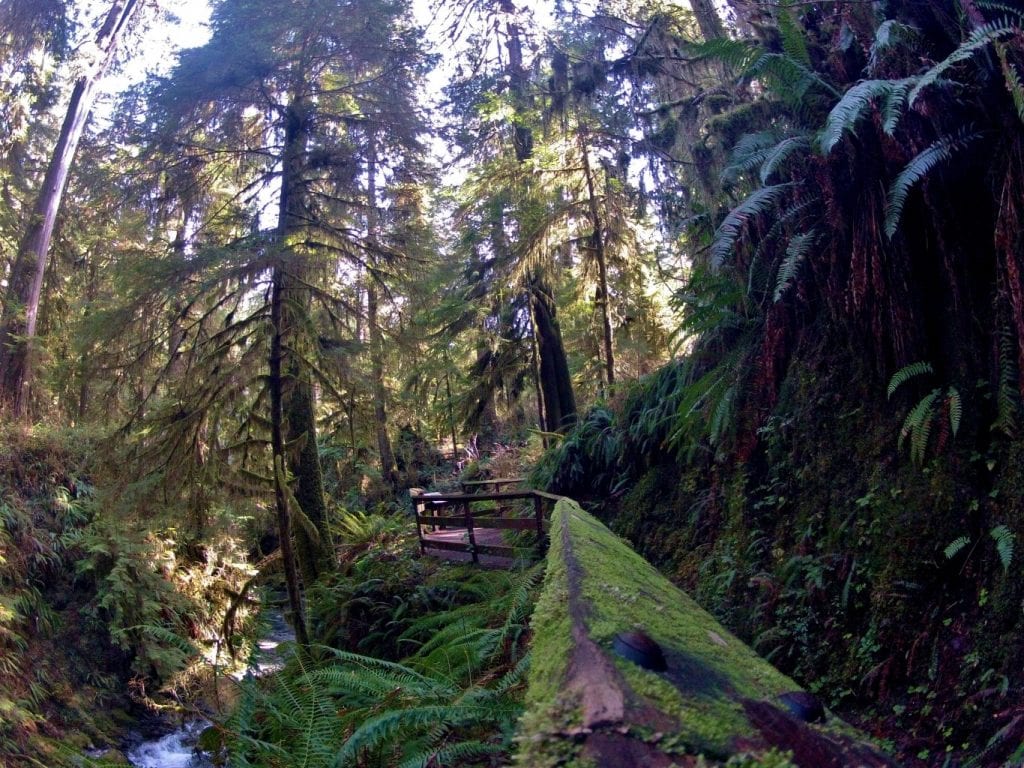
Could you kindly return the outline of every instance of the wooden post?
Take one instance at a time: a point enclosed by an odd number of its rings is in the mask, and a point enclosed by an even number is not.
[[[421,497],[422,489],[418,488],[410,488],[410,494],[414,507],[414,517],[421,555],[425,553],[425,547],[419,518],[424,510],[424,503]]]
[[[537,536],[538,536],[537,547],[538,557],[543,558],[545,551],[545,540],[543,526],[543,502],[541,496],[533,496],[534,508]]]
[[[475,539],[472,514],[469,501],[463,501],[465,522],[468,534],[468,542],[471,550],[473,564],[479,564],[479,559]]]

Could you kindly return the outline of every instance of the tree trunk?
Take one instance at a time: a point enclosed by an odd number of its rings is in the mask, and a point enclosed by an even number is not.
[[[291,517],[288,501],[287,477],[285,471],[285,448],[283,434],[283,394],[284,386],[282,369],[284,326],[283,309],[285,288],[283,270],[276,269],[273,279],[271,303],[272,336],[269,359],[269,389],[271,409],[271,438],[274,467],[274,491],[281,555],[293,625],[298,643],[305,648],[310,644],[291,535]]]
[[[713,0],[689,0],[692,9],[698,25],[705,40],[710,40],[724,37],[725,33],[722,21],[715,7]]]
[[[302,324],[301,314],[309,305],[308,291],[303,287],[309,271],[306,257],[289,244],[289,239],[303,228],[306,217],[303,193],[303,167],[308,137],[308,112],[305,104],[297,100],[286,109],[278,231],[282,254],[274,275],[272,313],[277,311],[273,337],[279,348],[271,351],[272,410],[275,387],[278,391],[277,411],[271,415],[282,423],[274,426],[279,443],[272,439],[275,468],[275,497],[284,495],[284,506],[278,501],[278,518],[283,558],[292,557],[292,570],[301,570],[306,586],[311,585],[325,568],[332,568],[333,558],[316,436],[315,401],[311,382],[296,351],[301,348],[302,340],[297,330]],[[289,469],[295,485],[293,497],[299,508],[290,510],[285,466]],[[297,623],[305,618],[300,605],[293,602],[289,586],[289,597]],[[294,515],[304,515],[301,525],[292,524]],[[291,535],[295,537],[295,551],[291,550]]]
[[[555,304],[551,290],[541,275],[534,273],[531,277],[529,285],[531,311],[537,347],[540,387],[544,410],[544,430],[550,432],[563,431],[575,421],[576,408],[569,369],[556,314]]]
[[[378,287],[372,269],[367,276],[367,317],[371,362],[371,373],[374,403],[374,419],[382,478],[392,489],[397,491],[398,477],[393,450],[387,430],[387,392],[384,377],[383,342],[379,321]],[[375,137],[370,136],[367,163],[368,185],[367,227],[372,249],[377,243],[378,232],[376,186],[377,159]],[[371,253],[371,260],[376,255]]]
[[[598,280],[596,303],[602,319],[605,372],[609,393],[615,383],[613,344],[613,336],[610,318],[606,252],[602,224],[589,156],[589,148],[582,134],[580,140],[581,151],[588,192],[588,203],[593,231],[590,239],[592,251],[598,267]]]
[[[31,345],[35,336],[40,299],[50,243],[75,154],[96,97],[98,83],[111,64],[124,31],[139,6],[137,0],[115,0],[96,38],[97,59],[75,83],[65,118],[39,193],[13,265],[0,323],[0,408],[19,418],[27,417],[29,395],[32,379]]]
[[[387,392],[384,379],[383,350],[383,343],[378,314],[378,286],[374,283],[375,279],[371,274],[367,284],[367,313],[371,363],[371,373],[374,402],[374,419],[382,478],[393,489],[397,489],[398,479],[394,455],[387,428],[387,409],[386,404]]]

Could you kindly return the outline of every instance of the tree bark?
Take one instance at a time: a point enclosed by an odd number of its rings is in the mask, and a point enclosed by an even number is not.
[[[598,268],[598,281],[596,302],[602,321],[606,380],[609,392],[615,383],[613,344],[613,335],[610,318],[606,252],[602,224],[589,156],[589,148],[584,136],[580,136],[581,153],[588,192],[588,203],[593,231],[591,237],[591,246]]]
[[[304,197],[303,171],[309,136],[310,106],[299,99],[286,110],[279,231],[288,263],[283,275],[286,300],[283,309],[288,342],[284,410],[286,419],[290,469],[295,485],[294,496],[306,521],[294,529],[299,568],[308,587],[325,571],[334,569],[333,549],[323,488],[322,472],[317,442],[315,395],[310,376],[297,352],[304,344],[297,330],[304,322],[303,313],[309,309],[309,293],[302,285],[310,279],[308,259],[305,254],[291,248],[287,239],[302,229],[309,218]]]
[[[284,326],[283,310],[285,289],[283,270],[277,269],[273,278],[271,305],[272,336],[269,359],[269,389],[271,409],[271,438],[274,467],[274,495],[282,561],[291,614],[297,642],[304,647],[309,645],[309,638],[291,533],[291,516],[288,501],[287,479],[285,473],[285,449],[283,433],[283,394],[284,386],[282,369]]]
[[[94,42],[98,55],[96,61],[75,83],[65,118],[39,193],[13,265],[0,323],[0,410],[20,418],[27,417],[32,374],[31,346],[35,335],[44,275],[48,259],[49,247],[73,160],[96,98],[98,84],[113,60],[124,32],[139,6],[137,0],[115,0],[107,14]]]
[[[544,430],[550,432],[564,431],[575,421],[576,408],[572,384],[551,289],[541,275],[535,272],[531,277],[529,285],[531,311],[538,354],[540,389],[544,407]]]
[[[725,36],[724,26],[712,0],[689,0],[692,9],[698,25],[705,40],[717,39]]]
[[[367,276],[367,317],[371,362],[371,373],[374,402],[374,417],[382,478],[393,490],[397,490],[398,478],[394,454],[387,428],[387,391],[384,378],[383,341],[379,321],[378,288],[375,275],[370,271]],[[367,226],[371,247],[376,247],[379,227],[377,219],[376,180],[377,165],[375,137],[371,135],[367,163],[368,182],[367,191],[368,203],[367,212]]]
[[[371,274],[367,284],[367,313],[371,363],[371,373],[374,402],[374,419],[382,478],[392,489],[397,489],[398,479],[394,454],[387,428],[387,392],[384,379],[383,350],[383,341],[379,321],[378,286],[374,283],[375,278]]]

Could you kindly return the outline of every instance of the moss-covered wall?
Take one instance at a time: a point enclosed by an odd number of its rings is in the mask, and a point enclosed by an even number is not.
[[[560,500],[553,515],[547,577],[531,623],[533,633],[532,666],[520,736],[519,764],[531,766],[578,765],[688,765],[698,758],[723,763],[745,753],[756,764],[812,766],[833,765],[889,765],[879,753],[859,742],[847,726],[831,717],[813,726],[789,709],[807,696],[796,684],[757,655],[615,535],[573,501]],[[659,645],[667,669],[654,672],[620,656],[614,646],[624,633],[640,631]],[[779,758],[779,750],[793,753],[786,759]]]

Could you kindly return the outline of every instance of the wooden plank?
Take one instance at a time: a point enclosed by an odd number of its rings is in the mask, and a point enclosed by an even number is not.
[[[507,491],[487,493],[440,493],[436,495],[425,495],[413,497],[428,502],[440,502],[444,503],[494,501],[533,498],[542,492],[530,490],[524,491]],[[554,500],[561,498],[547,493],[544,497]]]
[[[508,518],[478,517],[474,516],[473,520],[475,527],[482,528],[512,530],[534,530],[536,527],[535,522],[529,518]]]
[[[428,525],[441,528],[465,528],[465,517],[417,515],[416,520],[419,525]]]
[[[430,549],[430,548],[460,552],[470,552],[470,546],[465,543],[443,541],[432,539],[428,536],[424,538],[424,547]]]
[[[477,480],[461,481],[461,485],[466,486],[479,486],[491,484],[503,484],[524,482],[524,478],[519,477],[515,478],[499,478],[487,480]]]

